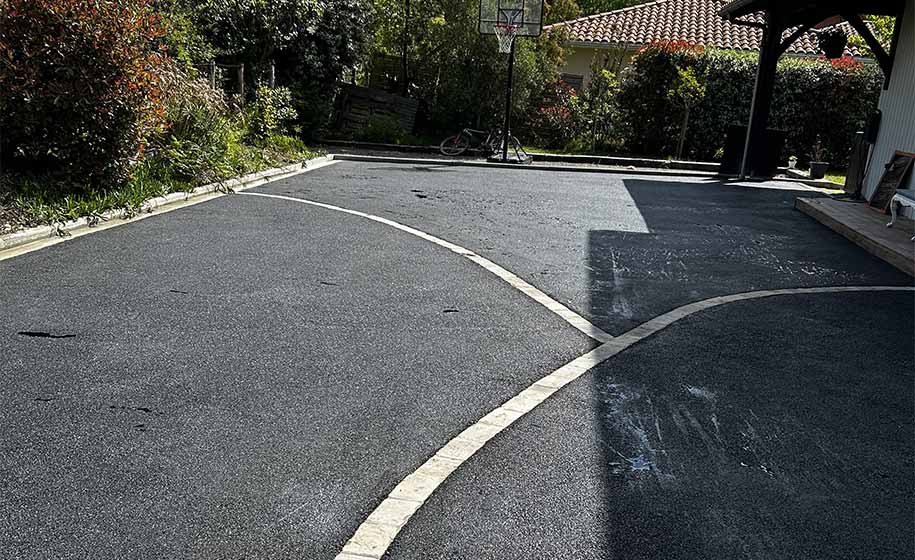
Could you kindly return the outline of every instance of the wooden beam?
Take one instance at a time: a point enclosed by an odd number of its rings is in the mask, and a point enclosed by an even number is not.
[[[787,51],[790,46],[802,36],[808,32],[813,26],[813,24],[803,24],[793,33],[780,44],[779,49],[779,55],[783,55]]]

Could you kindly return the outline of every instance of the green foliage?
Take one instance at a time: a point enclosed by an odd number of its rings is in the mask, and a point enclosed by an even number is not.
[[[647,2],[649,0],[578,0],[582,15],[589,15],[616,10]]]
[[[547,0],[544,4],[544,8],[543,21],[544,25],[548,25],[559,22],[572,20],[578,18],[582,13],[579,2],[575,0]]]
[[[0,178],[0,221],[4,230],[42,223],[56,224],[82,217],[97,221],[102,213],[115,210],[131,216],[150,198],[193,188],[268,167],[301,160],[314,155],[301,140],[284,135],[297,114],[291,107],[293,95],[287,88],[259,88],[244,113],[228,105],[222,91],[213,91],[189,64],[211,55],[209,44],[193,23],[202,12],[189,0],[0,0],[0,126],[3,130],[5,175]],[[328,9],[316,17],[326,18]],[[273,0],[250,4],[272,4]]]
[[[276,52],[291,49],[320,17],[326,6],[319,0],[204,0],[201,6],[199,21],[205,26],[209,38],[222,55],[257,66],[267,63]]]
[[[616,98],[619,86],[616,74],[596,64],[591,73],[591,82],[579,98],[579,135],[577,139],[576,151],[604,152],[611,152],[618,151],[620,147],[616,130],[618,126],[618,114]]]
[[[706,95],[691,108],[689,133],[686,140],[684,153],[695,159],[711,159],[723,144],[727,125],[746,124],[756,71],[756,58],[752,55],[712,50],[706,51],[681,43],[658,43],[642,50],[622,75],[618,100],[620,125],[618,130],[625,149],[629,153],[655,156],[675,153],[682,115],[682,103],[668,95],[679,79],[681,70],[692,68],[699,82],[705,86]],[[836,165],[847,162],[854,133],[861,128],[868,115],[876,109],[881,83],[880,68],[846,59],[831,62],[824,59],[809,60],[786,58],[779,63],[770,126],[787,131],[786,152],[809,156],[818,134],[823,138],[826,157]]]
[[[365,127],[357,134],[356,139],[361,141],[382,143],[401,144],[407,140],[408,136],[406,132],[395,117],[388,115],[372,115],[369,119]]]
[[[453,133],[462,126],[487,127],[500,126],[503,114],[507,56],[498,53],[495,38],[478,33],[479,0],[439,0],[431,2],[411,2],[409,61],[409,93],[420,101],[424,111],[421,117],[423,132],[433,136]],[[548,85],[556,81],[562,59],[561,36],[551,34],[536,38],[522,38],[516,44],[515,73],[515,115],[524,115],[541,100]],[[375,24],[372,44],[374,51],[397,56],[401,55],[404,9],[403,0],[375,0]]]
[[[271,61],[276,62],[276,83],[291,88],[303,135],[311,136],[325,123],[334,95],[333,86],[345,69],[354,67],[362,56],[369,26],[370,7],[367,0],[204,0],[200,9],[198,21],[203,33],[216,48],[220,58],[228,62],[244,63],[250,86],[263,76]]]
[[[81,185],[121,185],[130,177],[130,166],[142,153],[149,137],[160,124],[162,112],[157,71],[162,61],[159,44],[163,31],[147,0],[114,0],[88,4],[83,0],[0,0],[0,126],[4,131],[5,160],[19,170],[54,174],[63,182]]]
[[[528,119],[527,127],[533,141],[537,146],[549,149],[564,148],[575,138],[579,135],[582,107],[579,97],[573,89],[562,81],[557,81],[553,86],[551,94],[533,113]]]
[[[254,101],[247,106],[245,112],[248,123],[248,135],[256,145],[262,145],[271,137],[289,132],[292,124],[297,119],[297,113],[293,106],[292,92],[287,88],[272,88],[265,86],[260,86],[256,92]]]
[[[705,96],[707,89],[705,83],[701,82],[696,72],[695,68],[691,67],[677,68],[677,75],[674,80],[671,88],[668,92],[668,99],[685,108],[691,108],[700,103]]]
[[[222,92],[212,90],[204,80],[194,77],[192,72],[176,66],[172,66],[163,72],[164,89],[168,94],[165,100],[165,117],[167,124],[163,132],[154,138],[149,156],[150,170],[168,170],[168,174],[160,177],[164,182],[189,184],[200,181],[209,182],[232,173],[226,156],[237,127]]]
[[[887,53],[891,46],[895,26],[896,18],[892,16],[870,16],[866,18],[870,23],[870,27],[875,37]],[[871,50],[866,43],[858,34],[853,34],[849,39],[850,44],[857,47],[863,56],[874,56]]]
[[[216,53],[214,48],[202,33],[196,22],[200,9],[196,4],[192,4],[187,0],[155,0],[156,11],[160,15],[165,33],[164,41],[170,57],[187,66],[203,63],[214,59]]]

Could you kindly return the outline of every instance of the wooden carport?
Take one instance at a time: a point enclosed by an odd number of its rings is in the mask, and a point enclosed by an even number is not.
[[[756,84],[741,169],[741,177],[766,175],[758,171],[768,168],[763,160],[768,151],[767,144],[767,129],[771,107],[778,61],[792,43],[816,25],[832,17],[840,16],[849,22],[867,43],[883,71],[888,86],[891,75],[901,21],[905,6],[904,0],[834,0],[827,2],[812,0],[736,0],[725,5],[719,13],[725,18],[735,23],[762,28],[763,33]],[[888,52],[881,46],[859,14],[896,16],[896,28],[892,45]],[[764,23],[741,19],[752,13],[763,13]]]

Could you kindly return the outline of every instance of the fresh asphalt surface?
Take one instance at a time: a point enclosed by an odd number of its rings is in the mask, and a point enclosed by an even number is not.
[[[0,558],[331,558],[388,491],[453,436],[529,384],[594,346],[593,342],[494,276],[453,253],[381,224],[293,202],[239,195],[197,205],[0,262],[0,406]],[[452,475],[400,534],[388,558],[911,558],[913,553],[913,295],[909,292],[791,296],[728,305],[688,318],[606,362],[509,428]],[[467,247],[503,266],[615,335],[680,305],[709,297],[759,289],[852,285],[911,285],[911,280],[792,209],[794,197],[810,191],[727,185],[708,180],[343,162],[256,190],[314,200],[390,218]]]

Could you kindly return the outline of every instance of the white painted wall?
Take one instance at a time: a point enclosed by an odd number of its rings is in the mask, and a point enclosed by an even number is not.
[[[870,167],[864,185],[864,197],[869,198],[874,191],[884,171],[884,167],[896,150],[915,153],[915,0],[907,0],[906,8],[889,89],[883,92],[879,105],[883,115],[878,139],[873,149]],[[904,188],[915,189],[915,173],[911,173]],[[911,217],[912,211],[906,213]]]
[[[560,72],[568,74],[581,75],[584,79],[583,85],[586,89],[591,81],[591,71],[592,63],[596,60],[598,56],[607,56],[610,52],[614,58],[619,57],[616,62],[620,64],[619,68],[620,70],[628,65],[636,51],[636,48],[628,49],[618,49],[612,50],[605,47],[591,47],[579,45],[567,45],[565,48],[564,63]]]

